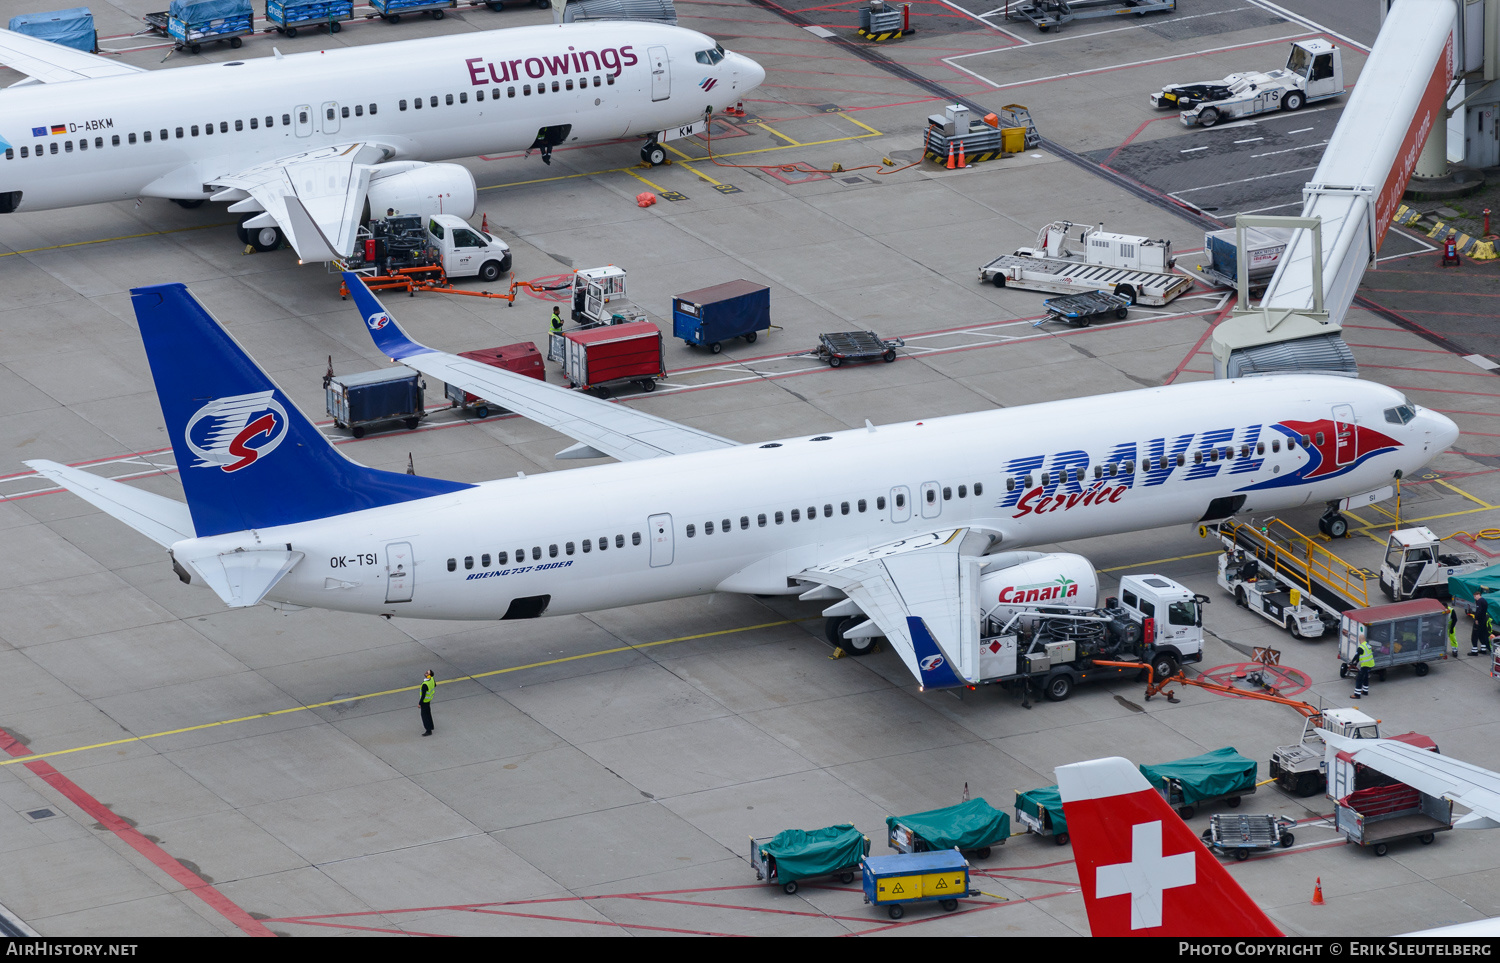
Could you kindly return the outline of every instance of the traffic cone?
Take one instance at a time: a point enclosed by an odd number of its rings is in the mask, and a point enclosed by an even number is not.
[[[742,101],[739,101],[734,108],[730,108],[725,112],[736,117],[744,117],[746,114]]]
[[[954,143],[950,141],[946,168],[950,170],[955,169],[955,156],[954,151],[955,147]]]
[[[963,169],[967,167],[964,145],[964,141],[959,142],[959,153],[957,166],[959,169]]]
[[[1311,905],[1325,905],[1325,903],[1321,887],[1321,878],[1318,876],[1315,886],[1315,890],[1311,901]]]
[[[487,216],[486,212],[482,217],[481,232],[488,234]]]

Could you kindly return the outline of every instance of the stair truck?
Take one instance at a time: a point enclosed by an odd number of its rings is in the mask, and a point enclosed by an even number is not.
[[[1231,521],[1200,527],[1200,535],[1216,535],[1226,551],[1219,557],[1217,582],[1243,607],[1248,607],[1298,638],[1317,638],[1337,628],[1345,612],[1370,605],[1366,580],[1375,574],[1351,564],[1274,516],[1256,524]]]

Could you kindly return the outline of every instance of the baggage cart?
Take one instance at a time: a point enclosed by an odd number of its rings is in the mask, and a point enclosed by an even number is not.
[[[1360,639],[1368,640],[1374,659],[1373,673],[1385,682],[1388,668],[1410,664],[1417,676],[1425,676],[1429,670],[1428,662],[1445,660],[1448,654],[1446,609],[1440,601],[1424,598],[1344,612],[1340,624],[1339,642],[1340,676],[1345,677],[1357,671],[1357,650]]]
[[[1003,844],[1010,835],[1009,817],[991,806],[981,797],[954,806],[898,817],[886,817],[889,847],[903,854],[955,849],[965,852],[973,852],[980,859],[989,858],[992,847]]]
[[[324,26],[330,34],[337,33],[341,30],[341,22],[353,20],[353,0],[266,0],[266,19],[275,26],[276,31],[290,37],[295,37],[300,29]]]
[[[673,336],[682,339],[689,347],[706,345],[713,354],[721,353],[723,342],[739,337],[751,345],[758,339],[758,332],[770,330],[769,287],[741,279],[682,294],[673,299]]]
[[[820,343],[814,354],[831,367],[838,367],[848,360],[864,360],[878,358],[887,363],[895,361],[897,356],[895,348],[904,346],[904,339],[881,339],[872,331],[852,331],[854,332],[819,333]]]
[[[1241,755],[1232,747],[1225,747],[1208,753],[1158,765],[1140,765],[1139,769],[1149,782],[1184,819],[1192,818],[1198,806],[1223,799],[1231,809],[1240,805],[1240,797],[1256,792],[1257,762]]]
[[[632,383],[646,392],[655,391],[656,381],[666,377],[663,339],[655,324],[649,321],[636,321],[565,332],[552,336],[560,342],[563,369],[570,386],[590,391],[600,397],[609,398],[614,387]]]
[[[844,884],[851,883],[870,847],[870,840],[850,824],[839,824],[812,831],[787,830],[773,837],[751,838],[750,862],[757,879],[775,882],[788,894],[796,894],[801,880],[825,876],[836,877]]]
[[[199,53],[203,42],[227,42],[233,49],[242,46],[241,38],[254,33],[252,7],[249,0],[172,0],[169,10],[156,13],[148,13],[144,18],[150,30],[169,37],[174,41],[174,49]]]
[[[460,353],[459,357],[474,360],[488,365],[545,381],[545,371],[540,352],[530,341],[515,344]],[[473,411],[479,419],[487,418],[491,412],[505,410],[450,384],[445,386],[445,395],[455,407]]]
[[[1436,833],[1450,830],[1452,826],[1452,803],[1449,799],[1424,793],[1411,786],[1401,783],[1362,788],[1337,800],[1334,825],[1349,840],[1363,847],[1372,848],[1376,856],[1385,856],[1390,843],[1414,838],[1426,845],[1434,842]]]
[[[391,23],[398,23],[402,15],[429,12],[434,20],[443,20],[445,9],[455,7],[455,0],[369,0],[376,13],[367,15],[366,19],[373,19],[377,16]]]
[[[1109,315],[1122,320],[1127,317],[1130,298],[1124,295],[1093,291],[1046,299],[1042,302],[1048,312],[1047,316],[1033,323],[1034,328],[1050,321],[1056,321],[1079,327],[1087,327],[1094,319]]]
[[[1016,792],[1016,810],[1017,822],[1024,826],[1027,832],[1045,836],[1053,836],[1057,845],[1066,845],[1069,840],[1066,821],[1058,787],[1054,785],[1033,790]]]
[[[97,32],[91,11],[86,7],[26,14],[13,17],[8,21],[8,29],[14,32],[50,41],[90,53],[98,53]]]
[[[1270,814],[1214,814],[1210,820],[1210,826],[1201,833],[1206,846],[1221,855],[1232,854],[1235,859],[1241,861],[1247,859],[1252,852],[1277,848],[1290,848],[1296,840],[1292,831],[1297,822],[1289,817]]]
[[[424,406],[424,387],[417,372],[403,365],[390,368],[329,378],[325,388],[326,409],[338,428],[350,430],[355,438],[363,438],[369,426],[400,421],[407,429],[415,429],[426,414]]]
[[[960,852],[951,849],[938,851],[863,858],[861,870],[863,895],[865,903],[886,907],[890,919],[900,919],[904,914],[905,903],[937,901],[947,913],[957,910],[959,898],[979,894],[970,892],[969,865]]]

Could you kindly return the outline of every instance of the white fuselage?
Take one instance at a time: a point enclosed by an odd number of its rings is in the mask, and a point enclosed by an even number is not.
[[[284,544],[305,556],[266,598],[296,605],[425,618],[492,619],[538,610],[563,614],[720,591],[785,595],[798,589],[789,580],[811,565],[920,532],[972,525],[997,534],[1004,549],[1180,524],[1229,513],[1277,511],[1376,489],[1422,466],[1457,437],[1451,421],[1420,408],[1403,424],[1384,415],[1405,403],[1399,392],[1371,383],[1341,378],[1287,376],[1173,386],[960,415],[674,457],[603,465],[489,482],[456,493],[299,524],[178,543],[178,558]],[[410,601],[386,602],[389,548],[410,545]]]
[[[703,119],[704,111],[731,105],[760,83],[765,73],[751,59],[731,53],[707,65],[695,57],[718,46],[698,31],[651,23],[601,22],[514,28],[249,60],[151,71],[122,77],[20,86],[0,92],[0,193],[21,192],[17,211],[43,210],[145,196],[201,200],[205,182],[273,160],[325,146],[364,142],[384,148],[388,160],[433,161],[528,148],[543,128],[569,127],[564,144],[640,136]]]

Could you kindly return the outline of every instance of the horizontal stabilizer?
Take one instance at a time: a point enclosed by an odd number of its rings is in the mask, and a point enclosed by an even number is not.
[[[305,555],[300,552],[277,550],[237,551],[187,560],[192,567],[229,607],[246,607],[258,604],[264,597]]]
[[[47,460],[32,460],[25,463],[39,474],[67,489],[101,510],[163,546],[168,547],[178,541],[195,537],[195,530],[188,505],[177,501],[81,470]]]

